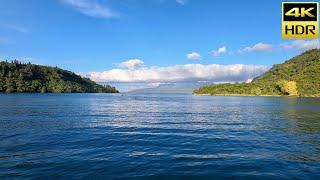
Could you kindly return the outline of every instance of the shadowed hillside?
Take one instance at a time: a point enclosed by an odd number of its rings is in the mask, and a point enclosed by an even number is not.
[[[9,93],[17,92],[22,93],[22,92],[31,93],[93,93],[119,93],[115,88],[108,85],[103,86],[96,83],[87,78],[83,78],[70,71],[63,70],[59,68],[55,67],[51,67],[31,64],[32,63],[24,64],[16,60],[11,62],[0,62],[0,92],[4,92]]]

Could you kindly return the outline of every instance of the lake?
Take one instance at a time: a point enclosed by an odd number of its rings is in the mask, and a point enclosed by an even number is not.
[[[320,179],[320,99],[314,98],[260,97],[206,97],[178,94],[150,94],[146,95],[122,94],[14,94],[10,95],[0,94],[0,179],[11,178],[97,178],[102,179],[125,178],[151,178],[155,179],[168,178],[176,179],[183,178],[205,179],[234,177],[241,178],[279,178]]]

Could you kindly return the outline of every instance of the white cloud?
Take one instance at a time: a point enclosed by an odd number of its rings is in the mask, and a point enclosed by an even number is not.
[[[94,0],[62,0],[64,3],[74,8],[83,14],[91,17],[102,18],[109,18],[114,17],[116,16],[114,12],[113,12],[108,8],[99,3]]]
[[[132,69],[140,68],[144,66],[144,62],[142,60],[138,59],[132,59],[125,61],[117,65],[118,68],[125,69],[134,70]]]
[[[227,53],[227,49],[226,46],[225,46],[218,48],[218,49],[213,51],[213,56],[217,56],[216,57],[221,55]]]
[[[253,78],[250,78],[246,80],[246,83],[251,83],[253,80]]]
[[[238,50],[238,53],[243,54],[243,53],[256,52],[266,52],[274,50],[289,50],[304,51],[312,49],[320,48],[320,43],[319,39],[316,39],[312,40],[298,40],[290,41],[282,43],[279,45],[274,45],[263,43],[258,43],[251,47],[249,46],[242,49]]]
[[[152,67],[145,67],[145,66],[137,68],[134,66],[127,65],[125,69],[117,68],[101,72],[82,73],[82,75],[90,78],[98,82],[146,82],[150,83],[167,82],[206,81],[221,82],[226,82],[245,81],[248,79],[253,78],[259,75],[268,70],[268,67],[260,65],[246,65],[242,64],[226,65],[211,64],[207,65],[199,64],[187,64],[183,65],[178,65],[163,67],[154,66]],[[140,65],[144,63],[140,63]]]
[[[201,59],[201,55],[200,54],[196,52],[192,52],[192,53],[187,54],[187,59],[192,60],[200,60]]]
[[[0,44],[13,44],[13,42],[9,39],[5,37],[0,37]]]
[[[29,32],[28,29],[24,27],[11,24],[2,24],[1,26],[5,28],[9,29],[22,33],[28,33]]]
[[[250,46],[246,47],[243,49],[239,50],[239,53],[243,53],[258,52],[265,52],[270,51],[274,48],[273,47],[271,44],[261,43],[262,42],[258,43],[251,47]]]
[[[176,0],[177,3],[181,5],[185,5],[185,0]]]
[[[320,48],[320,43],[319,39],[315,39],[313,40],[295,40],[289,43],[288,42],[280,44],[280,48],[286,50],[291,50],[291,49],[300,51],[304,51],[312,49]]]

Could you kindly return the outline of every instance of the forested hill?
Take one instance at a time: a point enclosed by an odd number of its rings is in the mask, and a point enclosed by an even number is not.
[[[303,53],[289,60],[282,64],[275,65],[267,72],[260,76],[256,78],[250,83],[223,84],[206,86],[200,88],[194,91],[195,94],[220,95],[270,95],[275,96],[279,95],[290,96],[316,97],[320,97],[320,49],[314,49]]]
[[[76,74],[72,72],[61,69],[56,67],[52,67],[30,64],[31,63],[24,64],[16,60],[11,62],[0,62],[0,92],[12,93],[14,92],[39,93],[119,93],[115,88],[108,85],[103,86],[96,83],[87,78],[83,78]]]

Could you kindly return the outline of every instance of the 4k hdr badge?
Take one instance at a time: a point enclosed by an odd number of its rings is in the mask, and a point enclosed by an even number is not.
[[[319,33],[318,10],[319,12],[318,2],[283,2],[282,5],[282,37],[285,38],[304,38],[313,39],[318,38]]]

